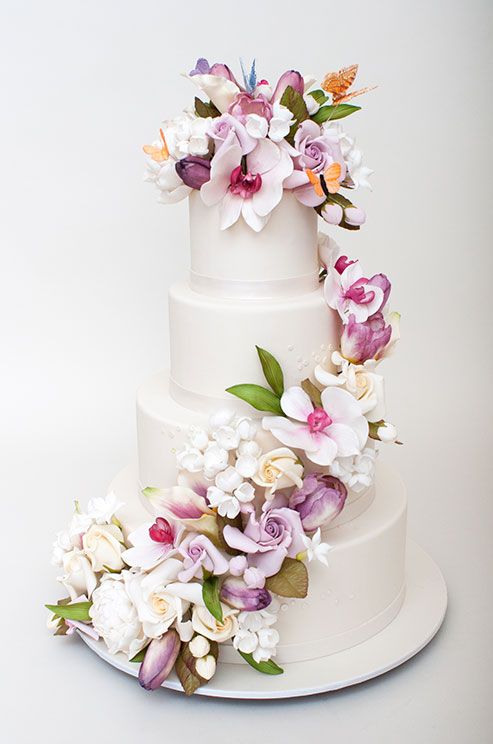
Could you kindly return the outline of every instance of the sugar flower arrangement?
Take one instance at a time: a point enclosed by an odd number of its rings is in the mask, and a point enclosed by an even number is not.
[[[176,118],[164,121],[159,131],[159,139],[144,148],[147,161],[146,179],[154,183],[159,193],[159,202],[176,203],[198,189],[205,206],[219,205],[221,229],[226,229],[242,218],[255,231],[261,231],[286,190],[290,190],[301,203],[316,210],[328,223],[352,230],[358,230],[366,219],[364,211],[351,202],[347,194],[361,187],[369,187],[368,177],[373,172],[363,164],[361,152],[338,122],[361,108],[346,102],[370,89],[348,92],[357,74],[357,65],[326,75],[320,87],[313,79],[293,70],[286,71],[273,86],[265,79],[258,80],[254,62],[248,75],[243,68],[243,80],[240,84],[228,66],[201,58],[187,77],[196,84],[207,100],[196,97],[192,108]]]
[[[284,672],[274,659],[281,637],[275,626],[285,598],[306,598],[309,584],[309,563],[316,561],[328,566],[331,546],[322,538],[344,507],[349,492],[361,492],[372,485],[378,443],[397,441],[396,429],[386,420],[383,379],[379,367],[398,341],[399,314],[388,312],[391,285],[384,273],[366,277],[358,261],[338,255],[334,241],[321,234],[318,244],[327,305],[341,317],[340,347],[332,353],[330,370],[320,365],[314,369],[314,377],[286,389],[281,364],[266,349],[256,348],[267,386],[239,383],[227,391],[267,414],[260,421],[224,408],[211,415],[207,428],[191,426],[185,447],[177,453],[177,481],[170,489],[148,488],[144,489],[150,520],[126,535],[116,514],[122,506],[114,494],[90,501],[86,513],[77,505],[68,529],[58,534],[53,550],[53,563],[62,570],[58,579],[68,595],[49,607],[49,624],[58,636],[79,632],[103,641],[112,655],[120,653],[139,665],[139,682],[147,690],[157,689],[174,670],[186,694],[191,694],[214,677],[221,645],[226,644],[258,672],[274,675]]]

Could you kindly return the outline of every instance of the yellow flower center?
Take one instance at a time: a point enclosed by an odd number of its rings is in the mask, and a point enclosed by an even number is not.
[[[154,594],[152,598],[152,602],[151,602],[153,610],[158,614],[165,614],[168,610],[169,606],[167,601],[162,597],[158,595]]]

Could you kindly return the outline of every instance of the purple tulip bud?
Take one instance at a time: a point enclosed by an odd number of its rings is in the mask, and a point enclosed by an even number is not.
[[[175,168],[178,175],[187,186],[199,190],[203,184],[210,180],[210,174],[211,164],[209,160],[196,156],[188,156],[176,162]]]
[[[280,99],[287,87],[290,86],[302,96],[304,92],[304,81],[302,76],[298,71],[290,70],[281,75],[274,90],[271,101],[281,100]]]
[[[289,507],[299,512],[303,527],[306,531],[311,532],[334,519],[341,511],[344,506],[347,495],[347,490],[344,484],[334,476],[319,474],[310,474],[304,479],[302,488],[294,490],[290,498]]]
[[[264,588],[250,588],[242,579],[234,577],[228,577],[223,583],[221,588],[220,595],[221,600],[236,609],[244,611],[258,611],[266,608],[271,602],[271,594]]]
[[[366,215],[363,209],[356,207],[347,207],[344,211],[344,215],[346,223],[352,226],[359,226],[365,223],[366,219]]]
[[[350,315],[347,324],[343,326],[343,331],[341,337],[341,355],[354,364],[360,364],[370,359],[377,359],[380,354],[389,342],[392,334],[392,329],[390,325],[386,325],[382,313],[379,311],[362,323],[357,323],[353,314]]]
[[[138,678],[141,686],[147,690],[154,690],[161,686],[162,682],[168,677],[173,668],[181,647],[181,642],[178,633],[172,629],[166,632],[161,638],[152,640],[147,648],[144,659],[140,667]]]

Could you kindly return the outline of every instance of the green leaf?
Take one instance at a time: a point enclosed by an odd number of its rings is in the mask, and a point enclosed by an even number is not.
[[[317,387],[307,378],[301,382],[301,386],[304,391],[308,395],[315,407],[321,408],[322,407],[321,393]]]
[[[211,117],[215,118],[221,115],[220,111],[216,107],[211,101],[207,103],[203,101],[197,97],[195,97],[195,112],[198,117],[205,118]]]
[[[189,643],[183,643],[181,650],[174,667],[183,689],[187,696],[191,695],[201,686],[208,682],[199,675],[196,669],[196,664],[197,660],[191,653],[189,647]],[[218,652],[218,645],[215,641],[210,641],[210,649],[209,654],[213,655],[217,662]]]
[[[224,527],[228,525],[242,530],[242,523],[241,514],[239,514],[233,519],[217,514],[218,533],[219,541],[219,547],[223,549],[227,553],[234,556],[241,554],[241,551],[231,548],[226,542],[223,536]]]
[[[261,386],[253,384],[241,384],[229,388],[225,391],[245,401],[257,410],[274,413],[284,416],[280,403],[279,397],[270,390]]]
[[[262,367],[265,378],[275,394],[280,398],[284,391],[284,379],[282,370],[280,364],[271,353],[266,350],[256,346],[257,351]]]
[[[294,135],[300,123],[309,118],[309,114],[303,96],[292,88],[291,86],[287,86],[280,100],[280,104],[286,106],[291,112],[295,121],[290,130],[286,138],[286,140],[292,144],[294,139]]]
[[[308,573],[305,564],[298,560],[286,557],[284,560],[280,570],[277,574],[268,578],[265,585],[267,589],[281,596],[295,598],[306,598],[308,590]]]
[[[219,594],[219,576],[212,576],[204,581],[202,589],[202,597],[207,608],[214,618],[220,622],[223,621],[222,609]]]
[[[140,663],[144,660],[148,646],[147,645],[142,649],[129,660],[130,662],[135,663]]]
[[[314,91],[310,91],[308,95],[310,95],[320,106],[324,104],[325,102],[329,100],[328,96],[325,94],[323,90],[319,89],[318,89]]]
[[[311,118],[318,124],[322,124],[327,121],[344,118],[361,109],[361,107],[347,104],[338,104],[334,105],[322,106]]]
[[[56,616],[65,619],[86,622],[91,621],[91,618],[89,614],[89,610],[93,602],[87,601],[77,603],[66,605],[45,605],[45,607],[51,611]]]
[[[240,654],[246,662],[252,666],[253,668],[262,673],[272,675],[277,675],[282,674],[284,670],[280,667],[271,659],[267,661],[257,662],[254,660],[252,654],[239,651]]]

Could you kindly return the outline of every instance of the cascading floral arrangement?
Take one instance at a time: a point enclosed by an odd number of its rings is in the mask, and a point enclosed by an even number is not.
[[[201,58],[187,77],[198,86],[208,100],[196,97],[193,108],[174,119],[164,121],[160,131],[160,139],[143,147],[147,157],[147,180],[154,182],[162,203],[175,203],[188,196],[192,190],[198,190],[205,205],[219,205],[221,229],[227,229],[241,217],[254,231],[261,231],[286,190],[290,190],[301,203],[316,210],[328,223],[352,230],[358,230],[366,218],[364,211],[353,204],[341,190],[349,193],[360,187],[369,187],[368,177],[373,172],[362,163],[362,154],[338,122],[361,108],[346,102],[371,89],[348,92],[357,74],[357,65],[326,75],[321,85],[293,70],[285,72],[273,87],[264,79],[258,80],[254,62],[248,75],[243,69],[243,84],[239,83],[228,66]]]
[[[281,674],[283,670],[274,660],[280,638],[275,626],[283,597],[305,598],[308,591],[310,561],[328,564],[330,545],[322,541],[322,532],[343,510],[349,490],[359,492],[372,485],[377,443],[397,441],[395,426],[386,421],[383,379],[377,368],[398,341],[399,314],[387,311],[391,285],[384,273],[365,278],[360,263],[339,255],[332,239],[322,235],[318,241],[326,304],[340,314],[342,331],[338,350],[331,355],[333,373],[320,365],[315,368],[313,377],[286,389],[281,365],[266,349],[256,348],[267,385],[237,384],[227,390],[266,414],[261,420],[239,415],[226,408],[211,415],[208,428],[191,427],[186,446],[177,453],[177,484],[167,489],[147,488],[143,492],[152,518],[126,536],[116,515],[121,505],[114,494],[90,501],[86,513],[78,505],[68,529],[58,534],[53,550],[53,562],[64,571],[58,579],[69,595],[54,605],[46,605],[51,612],[49,624],[59,636],[77,631],[102,640],[112,654],[122,653],[139,665],[139,683],[148,690],[157,689],[174,669],[187,695],[214,677],[220,644],[230,644],[254,669],[267,674]]]

